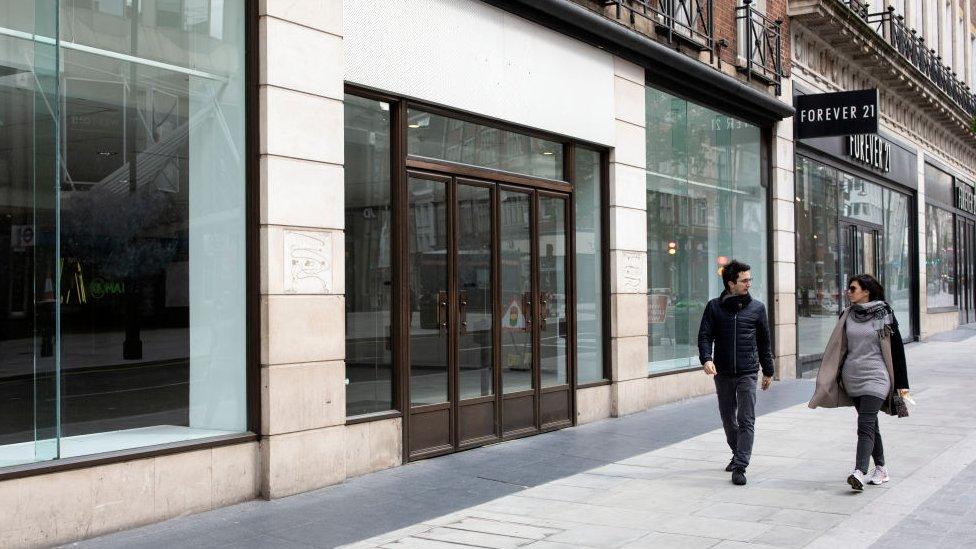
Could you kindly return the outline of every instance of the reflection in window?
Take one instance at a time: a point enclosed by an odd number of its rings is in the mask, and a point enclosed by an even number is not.
[[[59,40],[75,46],[48,52],[26,65],[24,53],[45,51],[18,38],[3,37],[2,64],[15,69],[0,76],[0,105],[5,143],[24,144],[0,158],[0,190],[2,216],[32,228],[31,243],[0,248],[0,282],[11,289],[12,300],[0,302],[3,323],[2,375],[14,381],[0,384],[0,390],[43,395],[43,401],[16,411],[13,426],[6,409],[0,411],[0,466],[12,461],[74,456],[239,432],[246,429],[245,354],[244,6],[239,3],[214,3],[195,19],[213,22],[223,30],[219,39],[194,25],[162,29],[146,5],[119,1],[60,3],[60,11],[42,15],[32,2],[0,2],[0,13],[23,22],[24,11],[37,13],[38,34],[46,35],[59,20]],[[56,364],[57,392],[38,393],[42,383],[36,376],[39,364]],[[36,137],[54,135],[62,147],[60,176],[38,169],[50,164],[54,151]],[[47,436],[60,435],[54,454],[40,450],[34,423],[55,427]],[[56,73],[60,97],[44,97],[33,83],[46,84]],[[57,101],[63,106],[56,124],[39,116]],[[45,416],[46,403],[57,404],[57,416]],[[17,400],[16,395],[0,394],[0,404]],[[57,187],[58,195],[35,190]],[[44,66],[48,59],[58,59],[59,65]]]
[[[419,110],[408,109],[408,151],[410,155],[443,160],[550,179],[563,180],[563,144],[556,142]]]
[[[875,224],[882,224],[883,219],[882,200],[882,187],[846,173],[839,172],[839,186],[841,197],[842,217],[864,221]]]
[[[883,207],[884,217],[882,241],[883,245],[882,268],[883,282],[887,299],[893,310],[898,321],[902,338],[907,341],[913,337],[914,331],[911,313],[912,297],[911,285],[912,277],[911,240],[910,199],[907,195],[885,188],[883,192]]]
[[[911,318],[910,197],[801,156],[797,156],[795,176],[797,252],[797,314],[798,354],[800,358],[822,354],[838,315],[847,304],[845,292],[846,279],[854,269],[867,269],[862,265],[875,263],[871,246],[875,243],[870,225],[862,225],[857,231],[858,239],[853,239],[854,230],[847,224],[842,233],[838,233],[838,222],[841,217],[881,224],[880,272],[876,273],[886,290],[886,295],[898,318],[903,338],[909,339],[914,332]]]
[[[600,152],[576,147],[575,167],[576,171],[575,186],[576,274],[577,382],[581,384],[604,379],[603,354],[603,322],[601,245],[602,239],[600,214],[601,208],[601,171]],[[639,282],[639,264],[629,267],[638,273],[635,277]]]
[[[766,300],[766,191],[761,182],[760,132],[758,127],[651,88],[646,88],[647,218],[648,317],[649,325],[649,371],[653,374],[698,365],[697,334],[705,303],[723,290],[718,269],[730,259],[736,258],[752,265],[753,286],[752,293],[757,299]]]
[[[928,308],[951,307],[955,305],[955,261],[954,238],[954,222],[952,213],[929,204],[926,207],[926,282],[927,304]]]
[[[393,370],[391,321],[392,263],[392,205],[390,127],[390,104],[348,95],[345,101],[345,236],[346,378],[346,408],[348,416],[391,410],[393,406]]]
[[[822,353],[843,303],[843,293],[839,291],[838,274],[839,263],[838,248],[838,173],[835,169],[799,156],[796,159],[796,233],[801,237],[797,239],[797,307],[798,353],[800,357]]]

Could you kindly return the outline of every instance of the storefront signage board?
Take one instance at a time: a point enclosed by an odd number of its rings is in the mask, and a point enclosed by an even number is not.
[[[880,139],[887,145],[887,152],[882,165],[884,169],[874,167],[873,162],[867,162],[859,160],[850,154],[850,140],[848,136],[827,137],[805,140],[799,143],[799,151],[811,150],[839,161],[850,166],[849,171],[854,168],[861,168],[864,172],[872,173],[910,189],[917,189],[918,185],[917,158],[913,151],[900,144],[897,140],[889,138],[883,134],[879,134]],[[869,157],[865,152],[860,156]]]
[[[796,139],[801,139],[858,134],[872,134],[878,132],[878,89],[843,92],[799,95],[794,98],[796,113],[794,117],[794,133]]]
[[[863,135],[850,135],[846,137],[847,147],[847,156],[856,161],[886,173],[890,171],[891,167],[891,148],[888,142],[876,135],[870,134]]]
[[[973,188],[966,184],[957,181],[955,189],[955,204],[957,208],[971,214],[976,215],[976,195],[974,192]]]

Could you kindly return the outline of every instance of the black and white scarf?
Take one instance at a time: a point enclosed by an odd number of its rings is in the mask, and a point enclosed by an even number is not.
[[[851,309],[850,317],[855,321],[861,323],[870,322],[873,328],[879,335],[883,336],[892,332],[892,325],[894,321],[893,311],[887,303],[883,301],[873,301],[861,304],[854,304]]]

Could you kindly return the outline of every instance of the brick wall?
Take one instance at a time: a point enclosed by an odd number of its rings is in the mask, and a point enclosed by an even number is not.
[[[714,36],[716,43],[724,39],[728,43],[726,47],[718,49],[723,71],[732,74],[737,62],[739,48],[737,41],[736,7],[741,5],[742,0],[714,0],[713,8]],[[785,75],[789,77],[790,57],[789,22],[787,16],[787,0],[766,0],[767,14],[771,20],[782,19],[781,32],[781,62]],[[635,24],[631,25],[629,14],[624,9],[619,21],[656,40],[662,40],[661,36],[654,32],[653,27],[647,20],[637,17]],[[602,1],[592,0],[571,0],[592,10],[602,13],[610,18],[615,18],[617,8],[613,5],[604,6]],[[652,6],[657,6],[657,0],[645,0]],[[631,4],[636,6],[638,2],[634,0]],[[745,78],[737,74],[737,78]]]
[[[721,58],[723,63],[736,64],[738,47],[738,28],[736,23],[737,7],[742,5],[741,0],[715,0],[713,4],[716,42],[725,39],[729,45],[721,51]],[[766,12],[768,17],[774,21],[778,19],[782,21],[781,30],[781,62],[785,75],[789,77],[790,59],[789,21],[787,15],[787,6],[788,0],[766,0]]]

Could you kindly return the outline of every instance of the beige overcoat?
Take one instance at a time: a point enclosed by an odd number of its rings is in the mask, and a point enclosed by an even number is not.
[[[818,374],[814,393],[808,405],[811,409],[819,407],[830,408],[845,406],[853,406],[853,402],[844,389],[841,381],[840,370],[847,354],[848,346],[845,326],[851,308],[847,308],[841,315],[827,343]],[[895,380],[891,348],[891,334],[887,330],[882,333],[881,344],[882,355],[888,372],[889,380],[889,395],[881,409],[887,413],[891,414],[891,395],[892,380]]]

